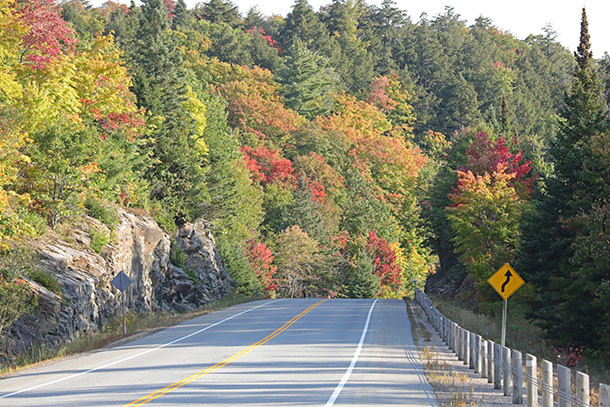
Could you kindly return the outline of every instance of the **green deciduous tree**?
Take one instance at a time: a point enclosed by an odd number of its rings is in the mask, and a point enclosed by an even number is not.
[[[274,263],[277,267],[278,294],[285,297],[294,298],[322,294],[318,291],[319,285],[317,280],[320,278],[317,272],[324,266],[320,262],[320,249],[318,243],[299,227],[295,225],[284,230],[278,237],[276,252]]]
[[[464,172],[458,171],[458,184],[457,189],[451,197],[453,205],[447,208],[448,216],[455,234],[454,240],[460,259],[466,267],[468,272],[480,286],[484,285],[491,272],[495,270],[504,263],[509,262],[514,258],[519,244],[519,220],[524,205],[511,183],[516,174],[507,173],[505,168],[500,167],[495,172],[476,175],[470,171]]]

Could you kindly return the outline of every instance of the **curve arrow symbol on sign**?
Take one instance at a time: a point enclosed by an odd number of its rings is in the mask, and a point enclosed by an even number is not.
[[[512,274],[510,270],[508,270],[505,274],[506,278],[507,277],[505,282],[503,283],[501,287],[501,291],[504,292],[505,290],[506,285],[509,283],[510,279],[512,276]]]

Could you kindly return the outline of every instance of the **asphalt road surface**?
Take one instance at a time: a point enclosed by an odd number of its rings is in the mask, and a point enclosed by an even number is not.
[[[16,376],[0,379],[0,406],[62,406],[318,406],[437,406],[431,388],[426,381],[414,347],[405,304],[402,300],[355,300],[284,299],[252,302],[200,317],[129,343],[52,363],[46,366],[25,370]]]

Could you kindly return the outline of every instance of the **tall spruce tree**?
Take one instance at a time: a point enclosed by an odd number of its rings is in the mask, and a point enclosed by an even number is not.
[[[189,220],[201,214],[205,197],[204,171],[203,158],[199,151],[197,123],[186,106],[189,98],[189,90],[186,84],[184,62],[176,40],[171,31],[166,10],[161,0],[145,0],[142,6],[136,38],[131,51],[135,74],[134,79],[134,92],[137,96],[139,105],[148,111],[156,124],[152,136],[153,163],[148,172],[148,177],[152,186],[151,197],[162,202],[168,214],[178,222]]]
[[[231,1],[217,0],[210,0],[203,4],[203,7],[198,6],[195,10],[195,15],[212,23],[225,23],[235,28],[241,25],[242,21],[238,8]]]
[[[361,39],[361,31],[358,26],[360,17],[362,13],[362,2],[358,0],[348,0],[344,1],[334,1],[327,10],[327,18],[329,30],[333,34],[330,55],[330,60],[348,91],[358,94],[367,91],[373,78],[373,58],[367,51],[365,42]]]
[[[582,198],[582,191],[590,189],[592,180],[584,171],[593,139],[604,130],[605,108],[601,94],[599,79],[594,70],[586,12],[583,8],[581,27],[580,43],[575,53],[576,65],[572,87],[565,99],[565,107],[561,113],[559,130],[556,141],[550,146],[556,173],[546,181],[546,191],[540,192],[534,201],[534,209],[523,229],[523,243],[518,269],[535,285],[536,294],[531,301],[531,316],[539,321],[553,339],[564,344],[575,343],[592,346],[600,343],[599,333],[595,328],[598,315],[593,304],[594,298],[583,296],[580,264],[574,258],[575,229],[569,225],[578,214],[591,208],[593,202]]]
[[[296,39],[300,39],[308,48],[315,51],[321,49],[328,41],[329,36],[325,26],[320,20],[307,1],[308,0],[296,0],[290,13],[287,15],[279,37],[280,44],[282,49],[286,50],[293,46]]]
[[[333,69],[327,66],[327,61],[321,56],[307,48],[304,42],[297,38],[287,53],[285,60],[285,67],[281,70],[278,78],[282,86],[282,93],[286,101],[286,105],[310,119],[316,116],[329,113],[334,105],[329,93],[336,89],[338,78]]]

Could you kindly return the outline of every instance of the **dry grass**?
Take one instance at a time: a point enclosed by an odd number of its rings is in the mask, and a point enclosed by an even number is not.
[[[512,304],[509,302],[508,311],[506,343],[508,347],[526,352],[548,360],[554,360],[555,356],[552,346],[546,343],[543,338],[543,331],[525,318],[522,306],[517,303]],[[434,304],[443,314],[463,328],[499,343],[501,335],[501,310],[493,310],[487,313],[481,313],[473,311],[458,301],[433,298]]]
[[[260,297],[248,297],[233,295],[213,302],[206,306],[194,311],[179,314],[158,312],[143,314],[130,314],[126,315],[127,336],[123,335],[122,319],[117,319],[108,324],[103,330],[87,335],[83,335],[58,349],[50,349],[44,346],[33,347],[31,352],[18,358],[15,364],[6,366],[0,366],[0,375],[12,373],[47,361],[98,349],[107,346],[120,340],[131,341],[177,324],[181,322],[235,305],[261,299]]]
[[[539,374],[541,374],[541,359],[546,359],[553,362],[558,362],[553,346],[543,340],[543,331],[525,318],[523,306],[517,302],[512,305],[509,301],[507,324],[507,346],[536,356],[539,360]],[[434,305],[447,317],[462,327],[483,337],[499,343],[501,332],[501,313],[477,313],[468,308],[462,303],[458,301],[433,298]],[[598,393],[599,383],[610,383],[610,373],[600,365],[598,361],[583,360],[582,364],[576,369],[590,375],[591,386],[590,391],[591,407],[597,406],[599,397]],[[573,392],[575,395],[575,383],[572,379]]]
[[[414,341],[418,346],[421,360],[427,380],[433,388],[439,403],[443,407],[473,407],[481,405],[476,399],[473,386],[469,382],[468,375],[454,371],[452,367],[445,361],[441,360],[439,352],[435,350],[434,345],[431,343],[432,335],[428,328],[424,323],[426,319],[425,315],[419,306],[414,306],[407,300],[407,310],[411,324]],[[443,393],[450,394],[450,397],[438,397]]]

